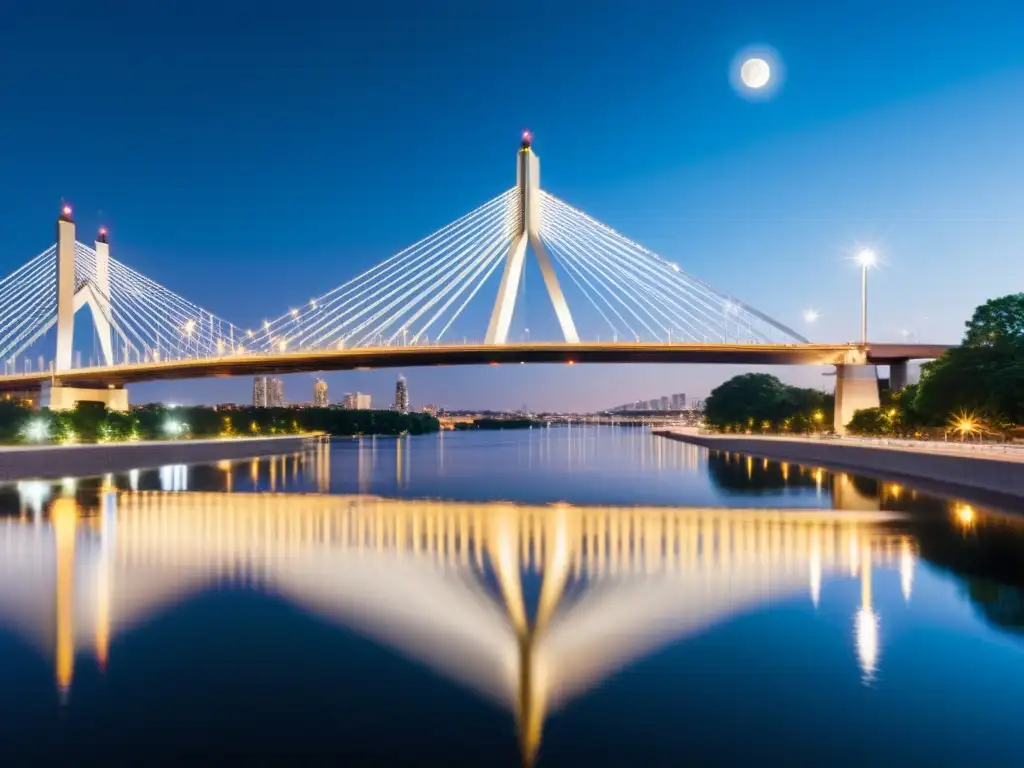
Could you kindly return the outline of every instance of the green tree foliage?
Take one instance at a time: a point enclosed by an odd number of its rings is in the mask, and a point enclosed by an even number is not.
[[[22,439],[23,433],[31,413],[27,407],[12,401],[0,400],[0,442],[13,443],[18,442]]]
[[[922,367],[922,378],[913,407],[929,425],[941,426],[963,412],[973,414],[984,419],[992,427],[1003,427],[1024,423],[1024,294],[1013,294],[989,301],[978,307],[968,324],[963,344]]]
[[[855,411],[854,416],[846,426],[852,433],[860,435],[881,435],[892,434],[892,421],[889,417],[887,411],[881,408],[869,408]]]
[[[926,424],[926,420],[916,409],[918,385],[910,385],[895,393],[887,393],[880,408],[863,409],[855,412],[853,419],[847,424],[847,428],[855,434],[879,436],[912,436],[919,433]]]
[[[972,318],[966,323],[967,331],[964,338],[964,344],[971,347],[996,345],[1006,341],[1019,341],[1024,335],[1024,293],[1016,293],[990,300],[976,308]]]
[[[210,407],[168,407],[158,403],[133,407],[129,413],[109,411],[100,403],[81,403],[73,410],[54,412],[44,409],[36,412],[16,404],[0,401],[0,443],[28,442],[27,425],[38,421],[46,426],[41,433],[56,442],[101,442],[134,439],[146,440],[281,435],[308,432],[325,432],[335,436],[419,434],[435,432],[440,428],[438,420],[430,415],[417,413],[406,414],[390,411],[356,411],[322,408],[243,408],[216,410]]]
[[[832,396],[818,390],[793,387],[768,374],[752,373],[734,377],[713,390],[705,405],[705,420],[709,425],[721,429],[752,429],[756,431],[785,431],[800,432],[827,427],[832,423],[834,403]]]

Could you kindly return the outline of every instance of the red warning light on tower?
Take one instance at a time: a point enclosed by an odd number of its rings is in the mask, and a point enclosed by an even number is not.
[[[106,227],[99,227],[97,238],[99,242],[107,242],[108,230]]]
[[[64,205],[61,210],[61,215],[65,218],[70,218],[72,214],[72,208],[68,205]]]
[[[522,136],[521,149],[529,149],[532,144],[532,133],[528,130],[524,130]]]

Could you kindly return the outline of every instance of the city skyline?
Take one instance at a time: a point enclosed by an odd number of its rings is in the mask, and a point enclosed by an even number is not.
[[[478,45],[509,53],[520,43],[485,8],[461,8],[444,57],[387,45],[387,34],[427,39],[443,14],[411,12],[396,33],[373,11],[296,12],[304,28],[352,30],[352,45],[342,53],[326,34],[303,39],[291,25],[211,13],[202,31],[169,18],[154,26],[131,12],[108,16],[56,2],[47,14],[19,8],[6,25],[0,59],[11,70],[27,55],[39,64],[23,77],[0,84],[0,96],[22,108],[0,130],[10,153],[11,184],[0,195],[9,234],[0,250],[0,271],[8,272],[43,247],[60,197],[73,203],[83,231],[110,225],[112,254],[164,284],[240,325],[256,325],[392,254],[513,182],[510,151],[522,127],[534,129],[548,188],[711,284],[762,309],[815,340],[846,341],[858,336],[857,270],[847,259],[861,243],[876,246],[883,264],[871,277],[872,339],[956,342],[973,307],[1024,278],[1014,245],[1024,234],[1013,204],[1024,112],[1012,95],[1024,58],[1012,32],[1023,11],[1005,3],[988,16],[972,8],[942,7],[924,19],[910,9],[859,9],[854,20],[838,8],[808,20],[798,10],[744,7],[739,27],[728,3],[705,10],[654,2],[637,9],[638,27],[621,31],[627,48],[643,43],[644,61],[605,52],[599,57],[577,41],[541,50],[527,101],[510,107],[500,84],[521,82],[520,67],[488,59],[476,67]],[[415,385],[423,400],[473,407],[591,410],[682,387],[698,399],[742,368],[724,366],[526,367],[417,371]],[[786,79],[770,101],[740,99],[727,80],[734,55],[762,40],[772,44],[785,64]],[[132,387],[132,401],[245,401],[248,378]],[[509,337],[556,338],[538,275],[527,266],[525,296]],[[584,20],[557,7],[538,7],[538,18],[553,31],[578,23],[594,35],[612,27],[619,12],[598,7]],[[332,388],[384,392],[394,371],[325,374]],[[186,38],[195,52],[151,92],[140,86],[173,45]],[[829,386],[820,369],[764,369],[794,384]],[[304,51],[282,69],[254,58],[271,37],[280,51]],[[413,87],[395,75],[415,59],[424,87]],[[70,108],[82,117],[69,128],[53,118]],[[132,56],[139,67],[113,69],[112,56]],[[627,121],[626,114],[654,112],[656,121]],[[565,88],[579,98],[573,111],[563,108]],[[365,78],[345,61],[369,61]],[[103,83],[99,94],[74,84]],[[820,312],[810,325],[802,319],[809,308]],[[232,57],[216,57],[227,38]],[[128,128],[145,141],[124,142]],[[238,103],[223,98],[229,83]]]

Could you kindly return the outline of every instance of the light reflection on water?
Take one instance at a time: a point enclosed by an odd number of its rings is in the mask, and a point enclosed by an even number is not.
[[[899,670],[887,667],[887,629],[912,603],[922,561],[965,574],[965,584],[1004,587],[985,607],[991,624],[1006,627],[1006,578],[986,549],[994,536],[1017,545],[1008,567],[1019,567],[1021,527],[1016,520],[952,501],[921,498],[904,488],[806,467],[686,450],[661,450],[657,440],[633,457],[658,471],[705,473],[720,491],[771,499],[772,507],[540,505],[332,494],[334,453],[325,443],[298,454],[196,467],[177,466],[61,483],[21,482],[0,494],[12,513],[0,520],[0,627],[17,632],[39,656],[50,659],[61,708],[74,705],[76,674],[90,661],[102,670],[118,662],[111,646],[209,590],[239,590],[273,597],[339,630],[353,632],[505,710],[518,735],[520,757],[529,763],[540,753],[547,722],[651,657],[747,617],[798,601],[816,616],[844,613],[847,672],[863,686],[876,689]],[[380,480],[374,454],[388,451],[395,486],[407,487],[416,453],[407,441],[368,441],[357,452],[349,487],[373,489]],[[876,592],[893,584],[900,599]],[[591,447],[591,462],[600,462],[600,447]],[[807,507],[809,494],[822,508]]]

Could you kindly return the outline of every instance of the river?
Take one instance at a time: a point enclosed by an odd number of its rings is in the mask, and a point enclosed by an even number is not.
[[[1024,707],[1024,518],[849,475],[708,451],[633,429],[576,427],[333,441],[284,457],[0,486],[0,747],[5,765],[114,765],[223,763],[452,766],[905,765],[1021,765],[1018,726]]]

